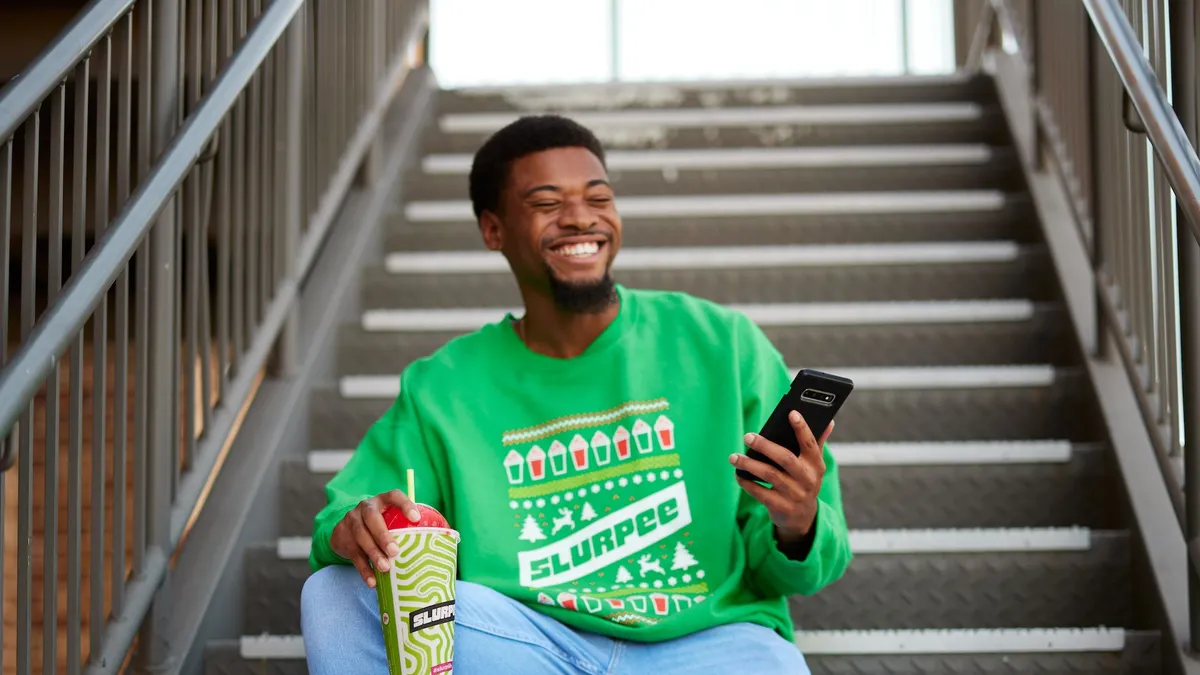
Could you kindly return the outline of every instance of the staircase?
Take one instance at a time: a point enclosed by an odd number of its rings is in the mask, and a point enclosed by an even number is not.
[[[207,673],[305,673],[298,611],[313,516],[323,504],[323,486],[395,394],[404,365],[520,305],[503,259],[483,250],[465,198],[470,152],[521,109],[567,109],[605,139],[626,233],[614,275],[625,285],[684,291],[739,307],[760,324],[792,366],[827,369],[854,378],[858,390],[842,414],[831,446],[841,465],[845,505],[857,557],[843,580],[814,597],[793,600],[798,642],[814,673],[1159,673],[1160,646],[1135,583],[1140,544],[1127,528],[1125,498],[1048,253],[990,80],[952,77],[871,81],[623,88],[615,94],[589,95],[587,88],[539,90],[516,95],[442,92],[437,127],[427,130],[423,162],[404,177],[407,201],[388,223],[386,261],[364,274],[361,322],[343,327],[337,358],[339,380],[311,397],[311,453],[283,466],[283,538],[247,550],[246,638],[208,646]]]

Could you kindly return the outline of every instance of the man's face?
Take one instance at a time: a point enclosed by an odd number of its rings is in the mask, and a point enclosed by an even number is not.
[[[600,308],[588,306],[606,303],[613,284],[608,272],[621,243],[621,222],[606,171],[598,158],[585,148],[571,147],[548,150],[517,159],[511,166],[508,181],[501,193],[500,214],[485,214],[482,224],[485,241],[490,248],[503,251],[520,283],[548,290],[564,308],[586,311]]]

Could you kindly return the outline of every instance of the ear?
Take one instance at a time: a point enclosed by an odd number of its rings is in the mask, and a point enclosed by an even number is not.
[[[498,215],[485,209],[480,216],[478,222],[482,237],[486,247],[490,250],[499,251],[503,248],[503,230],[502,223]]]

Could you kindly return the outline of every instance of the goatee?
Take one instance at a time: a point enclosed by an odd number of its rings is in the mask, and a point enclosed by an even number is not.
[[[595,314],[603,312],[618,300],[614,281],[607,270],[602,278],[594,281],[580,282],[565,282],[550,274],[550,283],[552,296],[556,306],[562,311],[580,314]]]

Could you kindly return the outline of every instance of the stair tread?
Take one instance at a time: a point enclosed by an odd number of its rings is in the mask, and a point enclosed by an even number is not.
[[[851,79],[827,77],[796,79],[730,80],[600,84],[534,85],[498,88],[480,87],[442,92],[438,107],[442,113],[519,110],[634,109],[667,105],[708,108],[742,104],[774,105],[828,103],[985,100],[991,93],[984,79],[956,73],[944,74],[893,76],[864,76]]]

